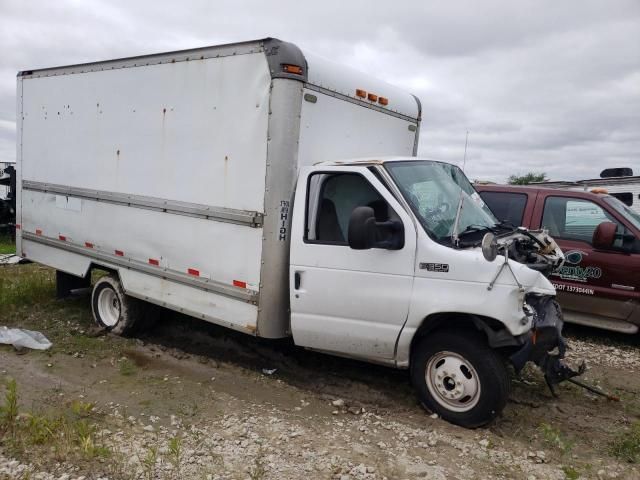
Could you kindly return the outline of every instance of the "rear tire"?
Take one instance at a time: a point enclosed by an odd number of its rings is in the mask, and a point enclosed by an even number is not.
[[[98,325],[115,334],[123,336],[130,335],[136,331],[148,326],[150,313],[146,303],[126,295],[118,278],[112,274],[99,278],[93,288],[91,298],[92,311],[94,319]]]
[[[468,428],[477,428],[490,422],[502,411],[508,400],[510,389],[510,378],[503,360],[487,343],[481,335],[468,332],[441,331],[426,336],[419,340],[412,355],[411,368],[411,379],[420,401],[424,407],[450,422]]]

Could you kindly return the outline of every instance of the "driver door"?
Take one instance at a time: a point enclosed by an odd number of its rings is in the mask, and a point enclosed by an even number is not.
[[[364,167],[327,167],[302,169],[298,185],[294,207],[290,265],[291,328],[296,345],[362,358],[392,361],[395,357],[396,340],[407,318],[412,289],[416,246],[416,231],[411,218],[371,171]],[[348,246],[348,224],[353,209],[359,206],[370,206],[374,211],[377,221],[395,220],[401,222],[404,229],[404,243],[400,249],[373,248],[366,250],[354,250]],[[381,230],[377,234],[383,237],[391,233]]]

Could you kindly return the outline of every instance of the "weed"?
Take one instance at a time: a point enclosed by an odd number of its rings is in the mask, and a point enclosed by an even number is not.
[[[5,384],[6,391],[4,403],[0,407],[0,428],[3,430],[10,430],[14,427],[18,414],[18,403],[17,384],[15,379],[8,379]]]
[[[265,477],[266,471],[263,461],[264,454],[260,449],[258,453],[254,460],[254,464],[249,470],[249,476],[251,480],[260,480]]]
[[[580,476],[580,474],[574,467],[570,466],[563,466],[562,469],[565,475],[565,480],[577,480]]]
[[[182,452],[182,439],[176,436],[169,439],[168,446],[169,460],[173,466],[175,473],[179,475],[180,471]]]
[[[141,464],[144,470],[144,477],[150,480],[155,477],[155,469],[158,457],[158,450],[157,446],[148,447],[147,451],[144,457],[140,461]]]
[[[573,442],[564,436],[561,431],[557,428],[551,425],[546,423],[542,423],[539,427],[544,439],[545,443],[552,447],[557,448],[564,454],[568,454],[572,450],[573,446]]]
[[[86,417],[90,416],[94,408],[94,403],[88,402],[84,402],[80,400],[74,400],[71,404],[71,409],[72,413],[79,417]]]
[[[610,444],[610,453],[614,456],[630,463],[636,463],[640,462],[640,421],[637,421],[632,425],[630,430],[620,433]]]
[[[124,376],[131,376],[135,374],[137,369],[135,363],[126,357],[122,357],[118,362],[118,366],[120,374]]]
[[[25,432],[30,444],[41,445],[50,441],[58,427],[59,422],[40,415],[31,414],[27,414],[26,419]]]

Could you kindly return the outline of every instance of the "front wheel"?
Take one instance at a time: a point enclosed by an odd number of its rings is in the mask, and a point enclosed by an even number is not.
[[[443,331],[428,335],[418,341],[412,356],[411,367],[412,383],[423,406],[449,422],[468,428],[475,428],[487,424],[499,414],[507,403],[510,387],[510,381],[507,369],[502,359],[479,334],[474,335],[467,332],[458,332]]]

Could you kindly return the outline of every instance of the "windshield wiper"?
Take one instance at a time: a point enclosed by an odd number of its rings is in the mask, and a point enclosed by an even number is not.
[[[459,233],[458,234],[458,238],[467,234],[474,233],[486,230],[494,232],[493,231],[495,230],[492,227],[483,225],[468,225],[464,230]]]

